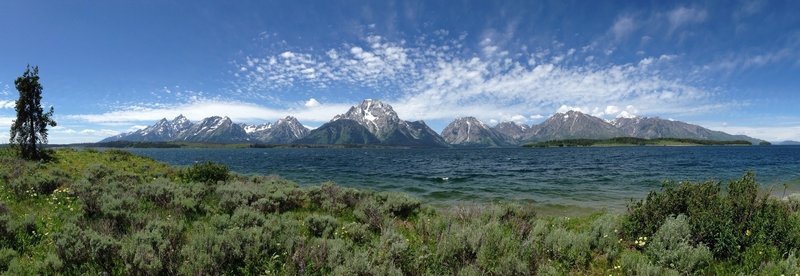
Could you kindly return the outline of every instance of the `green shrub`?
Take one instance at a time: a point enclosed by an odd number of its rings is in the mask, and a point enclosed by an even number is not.
[[[655,234],[646,248],[646,254],[658,264],[684,273],[689,274],[707,265],[711,260],[711,253],[707,247],[701,244],[695,247],[690,244],[691,240],[691,232],[689,223],[685,215],[679,215],[675,217],[668,218]]]
[[[519,275],[530,274],[529,269],[520,248],[521,242],[515,238],[517,237],[509,233],[511,230],[506,228],[497,221],[493,221],[479,229],[480,236],[476,254],[476,262],[479,267],[489,274],[502,275]]]
[[[107,178],[115,174],[115,171],[111,168],[107,166],[102,164],[98,164],[94,163],[89,165],[86,169],[84,173],[84,178],[88,181],[92,183],[99,183],[103,181]]]
[[[782,257],[776,247],[759,243],[747,247],[740,258],[739,271],[749,274],[754,274],[767,263],[772,260],[778,260]]]
[[[179,268],[180,274],[202,275],[235,274],[259,274],[267,270],[274,271],[279,268],[289,256],[282,254],[284,248],[294,246],[294,244],[287,241],[290,237],[299,237],[298,226],[282,218],[271,216],[267,218],[262,227],[254,226],[248,228],[247,224],[254,225],[251,215],[244,215],[246,211],[240,211],[242,215],[233,222],[227,215],[220,215],[212,217],[210,225],[196,225],[194,230],[187,235],[187,242],[180,252],[181,257],[184,261]]]
[[[648,237],[653,235],[667,217],[683,214],[688,218],[692,244],[706,244],[717,259],[740,259],[748,247],[758,244],[776,248],[781,254],[786,255],[793,249],[800,247],[800,231],[798,227],[798,218],[793,215],[789,205],[785,202],[769,198],[766,193],[759,193],[754,174],[748,173],[740,179],[729,182],[727,193],[723,193],[719,184],[714,182],[695,183],[667,183],[661,192],[651,192],[645,200],[632,203],[628,208],[623,227],[627,239],[632,240],[638,237]]]
[[[621,254],[620,261],[620,267],[623,271],[623,275],[640,275],[645,276],[676,275],[680,275],[676,270],[666,269],[654,264],[644,255],[637,251],[626,251]]]
[[[269,187],[266,196],[257,200],[250,205],[263,212],[283,212],[302,207],[306,201],[306,196],[304,192],[295,186],[286,187],[282,186],[277,187]]]
[[[545,276],[555,276],[566,275],[568,274],[554,264],[552,263],[544,263],[546,264],[542,264],[536,272],[536,275]]]
[[[333,217],[326,215],[318,215],[314,214],[306,217],[305,222],[307,228],[309,232],[312,236],[318,237],[329,238],[333,236],[335,232],[339,225],[337,220]]]
[[[381,211],[381,207],[374,199],[370,198],[359,203],[359,205],[354,209],[353,214],[358,221],[365,224],[369,225],[370,229],[374,231],[380,231],[383,227],[384,217]]]
[[[257,246],[256,241],[256,236],[248,234],[253,231],[238,228],[232,229],[217,233],[214,229],[205,228],[200,231],[193,233],[190,237],[186,246],[181,249],[181,257],[186,260],[180,267],[181,274],[189,275],[208,275],[231,274],[236,272],[235,268],[244,267],[244,246]]]
[[[219,181],[224,181],[228,180],[230,176],[230,172],[227,166],[209,161],[197,163],[181,171],[180,175],[183,180],[187,182],[194,182],[215,183]]]
[[[53,235],[53,239],[55,243],[56,252],[59,258],[64,261],[65,267],[74,271],[84,271],[85,267],[82,265],[95,266],[106,271],[111,271],[115,265],[115,261],[120,259],[119,251],[121,246],[114,238],[100,234],[92,230],[85,230],[73,224],[67,224],[60,232]]]
[[[563,262],[571,267],[582,267],[589,263],[591,250],[590,238],[588,234],[569,231],[563,228],[557,227],[548,233],[544,239],[544,247],[551,257],[555,260]]]
[[[619,239],[620,232],[619,217],[611,214],[605,214],[594,220],[590,226],[590,241],[591,249],[605,256],[608,263],[610,264],[614,262],[621,250]]]
[[[370,240],[372,235],[370,231],[368,226],[364,224],[355,222],[343,224],[341,228],[337,233],[339,238],[349,240],[356,244],[363,244]]]
[[[789,256],[784,259],[776,261],[771,261],[764,266],[762,270],[757,274],[762,275],[796,275],[800,274],[800,261],[794,254],[790,254]]]
[[[405,194],[388,193],[384,195],[385,197],[382,208],[384,212],[393,216],[403,219],[405,219],[412,215],[416,214],[419,210],[420,205],[421,205],[420,201]]]
[[[38,172],[15,179],[9,183],[9,187],[14,194],[20,199],[30,197],[34,197],[42,195],[49,195],[56,189],[69,181],[66,174],[62,171],[57,169],[47,173]]]
[[[484,274],[482,272],[477,266],[473,265],[470,265],[463,267],[458,271],[457,275],[460,276],[479,276]]]
[[[301,207],[306,200],[305,193],[294,184],[278,182],[261,183],[255,182],[237,180],[221,185],[216,189],[216,193],[219,197],[219,205],[221,209],[228,213],[232,213],[238,206],[250,206],[262,212],[281,212],[290,210]]]
[[[0,247],[11,247],[15,245],[16,241],[16,235],[13,223],[14,221],[8,213],[2,212],[0,215]]]
[[[109,149],[104,152],[108,155],[107,159],[111,162],[127,162],[131,160],[134,156],[131,152],[123,150],[115,149]]]
[[[28,249],[37,245],[42,238],[42,234],[36,222],[37,218],[35,214],[26,214],[19,218],[11,221],[9,229],[13,234],[13,239],[10,245],[19,252],[23,252]]]
[[[709,181],[696,184],[685,182],[678,183],[670,182],[665,182],[661,192],[652,191],[644,200],[634,202],[628,206],[628,210],[623,226],[627,239],[632,240],[642,236],[648,237],[653,235],[669,215],[688,214],[690,210],[700,210],[704,207],[714,207],[716,210],[722,203],[719,194],[721,189],[719,183]]]
[[[504,204],[502,207],[500,220],[504,222],[510,224],[515,233],[518,237],[523,238],[528,234],[532,226],[532,223],[537,216],[535,208],[532,204]]]
[[[401,234],[393,230],[382,231],[376,250],[375,262],[381,266],[386,267],[388,271],[396,271],[400,272],[405,271],[410,272],[416,267],[411,267],[411,249],[408,240]],[[403,267],[403,265],[410,265],[407,267]]]
[[[130,273],[138,275],[154,275],[158,274],[165,275],[169,274],[173,275],[177,273],[179,262],[179,257],[182,241],[182,235],[183,227],[175,222],[165,221],[152,221],[143,229],[133,234],[132,238],[122,246],[121,251],[122,260],[124,261],[126,270]]]
[[[317,238],[302,239],[296,238],[290,242],[289,254],[286,259],[284,274],[293,275],[322,275],[331,274],[333,269],[346,261],[345,245],[343,241]],[[372,266],[371,270],[376,269]]]
[[[18,253],[14,250],[10,248],[0,248],[0,271],[4,271],[8,269],[8,267],[12,260],[18,256]]]
[[[202,183],[176,183],[164,178],[159,178],[138,186],[137,191],[137,196],[153,203],[157,206],[161,208],[175,209],[185,213],[193,213],[201,211],[200,203],[204,197],[208,192],[207,186]]]
[[[231,216],[229,221],[230,225],[243,228],[260,227],[264,226],[267,222],[267,220],[263,214],[252,209],[248,207],[241,207],[237,208]]]
[[[142,221],[141,214],[137,214],[137,203],[134,197],[128,195],[102,194],[99,199],[99,209],[98,218],[104,219],[110,222],[113,225],[110,225],[117,235],[127,233],[130,227],[141,222]]]
[[[47,253],[43,256],[33,256],[32,258],[26,257],[19,257],[12,260],[9,263],[5,274],[10,275],[58,275],[63,274],[63,263],[54,253]]]
[[[790,210],[795,213],[800,212],[800,193],[793,193],[789,195],[785,199],[788,205]]]
[[[425,218],[423,227],[427,228],[423,240],[429,247],[425,250],[431,252],[426,254],[426,258],[419,258],[416,266],[425,269],[428,274],[455,274],[464,266],[474,263],[476,259],[477,244],[472,239],[476,236],[475,232],[479,231],[479,224],[465,226],[459,223],[455,223],[451,218],[442,218],[434,217],[433,219]]]
[[[339,264],[334,267],[331,274],[339,276],[362,275],[377,275],[372,271],[374,266],[371,263],[369,259],[370,252],[364,250],[362,251],[354,252],[346,258],[344,258],[343,262]]]
[[[355,208],[367,194],[358,190],[338,186],[329,182],[317,187],[313,187],[307,190],[307,194],[310,202],[315,208],[319,208],[325,211],[333,213],[340,214],[346,210]]]

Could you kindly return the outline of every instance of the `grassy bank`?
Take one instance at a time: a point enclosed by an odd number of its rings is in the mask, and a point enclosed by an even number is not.
[[[734,145],[743,146],[750,146],[753,144],[748,141],[721,141],[677,138],[665,138],[649,139],[630,137],[619,137],[608,139],[571,139],[547,141],[523,145],[523,147],[602,147],[625,146],[730,146]]]
[[[330,183],[305,188],[275,176],[248,177],[229,173],[226,167],[208,162],[187,168],[175,168],[127,152],[59,149],[51,161],[40,163],[20,160],[5,150],[0,155],[0,269],[10,274],[166,274],[230,274],[445,275],[504,275],[527,274],[552,275],[619,275],[738,274],[793,275],[799,272],[796,252],[800,244],[800,199],[780,201],[761,194],[751,174],[726,185],[718,183],[671,183],[641,201],[633,202],[623,215],[601,213],[574,218],[540,216],[533,205],[488,205],[464,207],[433,208],[402,194],[349,189]]]

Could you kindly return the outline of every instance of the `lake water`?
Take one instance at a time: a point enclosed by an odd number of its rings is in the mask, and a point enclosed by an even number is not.
[[[781,193],[787,183],[793,191],[800,185],[800,146],[730,147],[628,147],[469,149],[129,149],[134,153],[175,165],[187,165],[208,160],[226,164],[234,171],[246,174],[276,174],[304,185],[317,185],[326,181],[333,181],[343,186],[410,193],[430,203],[441,204],[518,200],[538,203],[615,209],[623,208],[630,198],[642,198],[651,190],[659,189],[664,180],[727,180],[740,177],[748,170],[756,171],[759,183]]]

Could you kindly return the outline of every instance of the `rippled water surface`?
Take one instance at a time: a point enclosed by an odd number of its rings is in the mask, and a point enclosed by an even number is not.
[[[429,202],[444,204],[455,202],[483,202],[501,200],[524,200],[538,203],[620,208],[631,198],[641,198],[649,191],[659,189],[663,180],[727,180],[739,177],[749,170],[755,171],[761,184],[782,191],[785,183],[795,188],[800,184],[800,146],[752,147],[648,147],[489,149],[130,149],[135,153],[176,165],[187,165],[206,160],[224,163],[238,173],[277,174],[305,185],[315,185],[329,180],[345,186],[405,192],[413,194]]]

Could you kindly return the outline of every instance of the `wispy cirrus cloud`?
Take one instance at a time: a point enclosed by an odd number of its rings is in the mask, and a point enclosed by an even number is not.
[[[663,115],[687,111],[700,112],[725,108],[725,104],[711,104],[713,93],[694,83],[690,83],[665,71],[676,56],[670,55],[646,57],[636,63],[610,64],[597,64],[587,60],[596,53],[561,47],[544,48],[533,51],[503,48],[488,37],[473,47],[465,47],[464,34],[456,38],[447,38],[447,32],[438,37],[418,39],[414,41],[390,41],[383,37],[372,35],[357,43],[346,43],[339,47],[319,50],[291,51],[276,50],[266,56],[249,56],[237,63],[239,87],[248,91],[272,95],[291,88],[302,87],[324,95],[332,86],[352,86],[366,88],[393,104],[401,115],[409,119],[444,120],[467,115],[473,115],[485,120],[506,120],[543,114],[550,114],[563,105],[580,106],[599,114],[612,117],[618,114],[605,114],[607,106],[633,106],[644,113]],[[620,19],[619,28],[620,35],[630,31],[632,19]],[[676,16],[677,24],[686,24],[693,12],[681,11]],[[388,94],[379,94],[386,91],[394,91]]]
[[[703,70],[717,71],[727,74],[749,70],[781,63],[787,63],[793,66],[800,66],[800,32],[785,35],[787,36],[782,41],[766,49],[753,49],[727,53],[722,55],[710,63],[702,66]]]
[[[615,39],[619,39],[624,38],[631,34],[637,27],[636,22],[633,16],[627,15],[619,16],[612,25],[610,31],[613,35]]]
[[[708,15],[705,9],[700,8],[696,7],[686,7],[682,6],[674,9],[667,13],[667,17],[669,24],[669,34],[676,30],[682,27],[687,26],[692,24],[701,23],[705,21]]]

